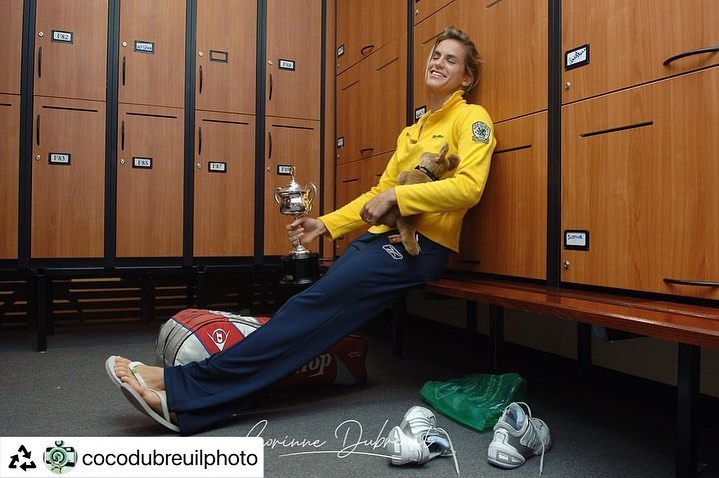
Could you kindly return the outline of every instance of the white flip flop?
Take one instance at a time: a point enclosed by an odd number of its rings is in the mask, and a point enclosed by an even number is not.
[[[121,391],[130,402],[136,408],[141,412],[167,428],[175,432],[180,432],[180,428],[171,422],[170,414],[165,397],[154,389],[148,389],[156,394],[160,400],[162,408],[162,416],[152,409],[149,405],[133,387],[126,383],[121,383]]]
[[[116,386],[120,387],[124,382],[116,375],[115,370],[115,364],[117,356],[110,356],[105,363],[105,368],[107,373],[111,380]],[[149,388],[144,380],[141,376],[136,370],[135,367],[139,365],[145,365],[144,363],[136,361],[129,363],[129,368],[133,375],[140,385],[144,388]]]

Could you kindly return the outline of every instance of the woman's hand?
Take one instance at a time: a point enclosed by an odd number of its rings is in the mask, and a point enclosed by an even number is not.
[[[295,220],[287,225],[288,236],[290,243],[294,246],[301,244],[308,244],[327,231],[326,227],[321,220],[305,216],[303,216]]]
[[[394,187],[392,187],[385,190],[369,200],[365,204],[360,211],[360,217],[367,223],[373,225],[379,224],[378,220],[388,212],[393,207],[397,204],[397,200]]]

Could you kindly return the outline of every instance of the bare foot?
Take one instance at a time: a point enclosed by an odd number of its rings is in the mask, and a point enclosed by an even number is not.
[[[134,373],[130,369],[131,360],[117,355],[115,362],[115,373],[122,381],[131,385],[136,388],[135,385],[143,389],[134,374],[141,376],[147,388],[161,391],[165,390],[164,377],[164,372],[163,368],[159,367],[143,365],[134,365]]]
[[[128,382],[141,396],[144,401],[160,416],[165,416],[163,410],[162,402],[166,400],[166,391],[145,388],[141,386],[136,382]],[[175,413],[171,412],[169,414],[169,418],[172,424],[177,425],[177,417]]]

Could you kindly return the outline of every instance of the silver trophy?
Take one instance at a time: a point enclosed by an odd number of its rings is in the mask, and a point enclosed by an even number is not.
[[[292,216],[296,219],[310,212],[317,195],[317,188],[315,184],[309,183],[302,187],[295,179],[295,167],[291,166],[291,182],[284,188],[276,188],[274,192],[274,199],[280,207],[280,214]],[[310,252],[299,240],[287,257],[282,257],[285,264],[285,278],[281,281],[286,284],[307,284],[315,281],[319,274],[319,258],[318,254]]]

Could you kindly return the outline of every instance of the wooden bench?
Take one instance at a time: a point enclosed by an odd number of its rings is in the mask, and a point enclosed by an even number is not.
[[[505,308],[570,320],[577,323],[577,354],[580,374],[588,372],[591,365],[591,325],[677,342],[678,346],[676,475],[680,477],[696,476],[698,463],[695,412],[699,391],[700,347],[719,348],[719,308],[593,292],[492,279],[448,276],[426,284],[426,293],[466,300],[467,324],[475,331],[477,316],[477,304],[489,304],[491,358],[493,370],[499,371],[501,360]]]

